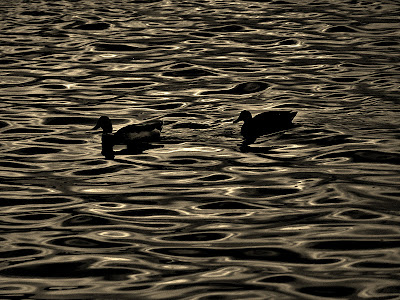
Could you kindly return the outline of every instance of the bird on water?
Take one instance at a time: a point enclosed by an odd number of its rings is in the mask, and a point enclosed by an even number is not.
[[[102,137],[102,154],[108,158],[114,158],[113,145],[127,145],[128,148],[139,148],[145,145],[160,139],[161,132],[163,124],[163,120],[152,120],[126,126],[113,133],[113,128],[111,120],[106,116],[101,116],[98,120],[93,130],[96,130],[102,128],[103,132]]]
[[[244,139],[243,145],[248,145],[254,143],[256,139],[260,136],[267,134],[273,133],[279,131],[289,128],[293,125],[292,121],[298,112],[291,111],[269,111],[261,113],[253,117],[251,113],[247,110],[243,110],[240,114],[238,118],[233,122],[236,123],[242,121],[244,122],[241,128],[241,133]]]

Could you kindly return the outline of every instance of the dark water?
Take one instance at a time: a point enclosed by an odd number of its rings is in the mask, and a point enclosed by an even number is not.
[[[0,299],[360,299],[400,299],[400,212],[399,169],[400,3],[396,1],[343,0],[209,1],[71,1],[4,1],[0,5],[0,58],[1,234]],[[117,127],[157,117],[164,119],[163,138],[157,147],[133,156],[120,148],[114,160],[105,160],[101,153],[101,135],[90,131],[100,115],[108,115]],[[244,108],[256,113],[271,109],[289,109],[298,111],[294,128],[259,139],[247,149],[240,149],[240,127],[231,123]]]

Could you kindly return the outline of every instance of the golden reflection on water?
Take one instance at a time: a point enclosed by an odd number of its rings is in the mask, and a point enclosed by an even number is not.
[[[0,161],[0,225],[3,230],[1,242],[0,294],[6,298],[45,299],[133,299],[359,299],[394,299],[398,296],[399,226],[398,208],[399,158],[398,78],[400,67],[397,59],[400,45],[397,40],[399,4],[386,1],[276,1],[206,1],[199,3],[150,0],[142,1],[51,1],[36,2],[20,1],[0,5],[2,53],[0,60],[0,146],[2,150]],[[154,148],[131,154],[125,146],[116,146],[114,160],[105,160],[101,153],[101,133],[90,131],[101,114],[113,119],[114,129],[146,120],[160,118],[164,121],[161,139]],[[240,125],[232,123],[245,108],[255,114],[268,110],[297,110],[294,127],[258,139],[247,147],[241,147]]]

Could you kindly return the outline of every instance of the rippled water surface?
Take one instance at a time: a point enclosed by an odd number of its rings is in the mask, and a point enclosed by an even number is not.
[[[400,292],[400,212],[399,170],[400,2],[392,0],[303,0],[226,1],[122,0],[85,1],[5,0],[0,3],[0,117],[1,175],[0,224],[0,298],[5,299],[371,299],[397,299]],[[163,118],[164,124],[161,142],[141,153],[132,153],[118,145],[114,161],[101,156],[101,133],[90,130],[100,115],[110,116],[115,128],[153,118]],[[240,125],[231,123],[244,108],[256,113],[268,110],[281,109],[298,111],[294,127],[259,139],[249,147],[241,148]]]

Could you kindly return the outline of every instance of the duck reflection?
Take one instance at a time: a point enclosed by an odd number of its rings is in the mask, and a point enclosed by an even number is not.
[[[163,120],[155,120],[147,121],[137,124],[128,125],[120,129],[116,132],[112,133],[113,129],[111,121],[107,116],[101,116],[98,120],[93,130],[96,130],[102,128],[103,132],[102,137],[102,155],[104,155],[106,159],[114,159],[115,154],[139,154],[146,150],[154,148],[162,147],[162,145],[152,145],[151,142],[159,141],[163,124]],[[117,152],[114,151],[114,145],[126,145],[127,148]]]
[[[234,121],[235,124],[240,121],[244,122],[241,128],[241,133],[244,139],[241,148],[246,149],[251,148],[247,146],[254,143],[257,138],[263,135],[265,135],[279,132],[289,128],[293,127],[292,121],[298,112],[290,111],[272,111],[264,112],[253,117],[249,111],[245,110],[240,113],[239,118]]]

